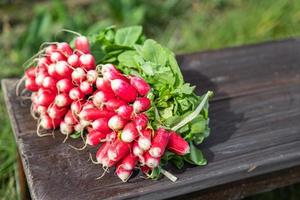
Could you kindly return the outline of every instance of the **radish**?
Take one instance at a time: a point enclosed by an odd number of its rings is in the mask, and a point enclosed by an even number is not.
[[[107,134],[97,130],[93,130],[87,134],[87,136],[86,143],[92,146],[95,146],[99,144],[101,140],[105,139]]]
[[[31,97],[30,98],[33,104],[39,105],[38,100],[38,92],[32,92]]]
[[[116,111],[118,115],[124,119],[129,120],[132,118],[133,108],[132,106],[128,105],[121,105]]]
[[[26,78],[25,83],[25,88],[30,91],[34,92],[38,91],[39,87],[36,83],[35,78],[33,77],[29,77],[31,78]]]
[[[139,77],[135,76],[131,76],[130,79],[130,83],[138,92],[141,96],[143,96],[147,95],[151,88],[150,87],[148,83],[143,79]]]
[[[120,106],[126,105],[128,104],[124,101],[120,99],[114,98],[110,99],[105,103],[106,108],[109,110],[113,111],[117,110]]]
[[[91,70],[95,69],[95,65],[96,66],[94,57],[90,54],[83,54],[79,57],[79,61],[80,63],[82,68],[86,70]]]
[[[68,111],[64,117],[64,122],[69,125],[74,125],[80,121],[76,118],[76,117],[72,112],[72,110],[68,110]]]
[[[39,115],[43,115],[47,113],[47,107],[45,106],[37,105],[36,111]]]
[[[38,68],[42,68],[47,69],[48,67],[51,63],[51,61],[46,57],[40,57],[42,58],[38,58],[37,61],[37,66]]]
[[[72,79],[72,80],[74,83],[79,85],[80,83],[86,79],[86,75],[85,71],[81,68],[80,67],[75,69],[74,70],[71,75]]]
[[[113,93],[110,83],[108,80],[104,80],[103,78],[99,77],[98,77],[96,81],[96,86],[98,90],[102,91],[106,91],[112,93]]]
[[[151,104],[150,100],[146,97],[140,97],[142,98],[137,98],[133,104],[133,108],[135,113],[138,113],[146,111],[150,108]]]
[[[100,118],[92,122],[92,128],[95,130],[100,131],[106,133],[112,132],[111,131],[111,130],[108,125],[108,119],[106,118]]]
[[[124,157],[129,153],[132,146],[132,144],[130,143],[126,143],[118,139],[114,141],[109,148],[107,154],[109,159],[116,162],[120,160]]]
[[[151,169],[146,165],[142,166],[140,166],[141,171],[145,174],[149,174],[149,173]]]
[[[150,155],[153,157],[157,158],[161,157],[164,153],[169,140],[169,133],[164,129],[163,128],[159,128],[156,132],[156,134],[152,141],[152,145],[149,151]]]
[[[79,66],[80,64],[79,60],[79,56],[75,54],[73,54],[69,56],[67,60],[68,64],[73,67],[75,68]]]
[[[54,51],[56,52],[52,52],[50,55],[50,58],[51,62],[55,63],[59,61],[66,61],[66,58],[62,53],[58,52]]]
[[[125,157],[124,157],[120,163],[119,167],[120,166],[121,166],[126,170],[133,170],[136,165],[137,161],[137,157],[133,155],[130,153]]]
[[[57,128],[59,125],[61,121],[61,119],[52,119],[46,114],[41,116],[39,126],[40,126],[44,129],[48,130]]]
[[[74,130],[77,132],[82,132],[83,131],[85,127],[79,122],[80,123],[75,124],[74,126]]]
[[[128,83],[123,80],[119,79],[116,79],[111,81],[111,85],[112,89],[115,94],[116,95],[125,101],[130,103],[135,101],[137,96],[137,91]]]
[[[150,129],[144,129],[146,130],[142,130],[141,133],[140,138],[139,136],[138,143],[139,147],[145,151],[147,151],[151,146],[151,142],[152,130]]]
[[[66,78],[71,77],[72,69],[69,67],[67,62],[65,61],[58,61],[55,66],[55,73],[61,78]]]
[[[89,100],[87,101],[83,104],[82,110],[84,110],[92,108],[96,108],[94,104],[93,105],[92,101]]]
[[[61,53],[66,57],[68,57],[73,54],[73,51],[69,44],[65,42],[60,42],[62,43],[58,43],[57,46],[57,51]]]
[[[98,77],[98,72],[95,70],[89,70],[88,72],[87,70],[86,77],[88,82],[91,83],[95,83]]]
[[[81,82],[79,87],[82,92],[86,95],[91,94],[93,92],[93,88],[91,84],[86,81],[82,81],[84,82]]]
[[[137,142],[134,142],[133,145],[133,154],[136,156],[141,157],[142,156],[144,152],[139,146]]]
[[[43,88],[48,89],[54,91],[56,91],[57,90],[56,85],[57,81],[53,78],[51,76],[47,76],[43,79],[42,86]]]
[[[79,36],[75,38],[75,48],[81,52],[85,54],[88,53],[90,53],[90,45],[88,40],[87,37],[83,36]]]
[[[43,81],[44,79],[47,75],[48,74],[44,72],[42,73],[38,73],[35,79],[36,85],[39,85],[37,86],[42,87]]]
[[[175,153],[175,154],[180,155],[184,155],[189,153],[190,152],[190,148],[188,142],[186,141],[179,135],[175,132],[174,131],[170,131],[169,134],[169,141],[167,147],[168,150]]]
[[[70,98],[68,94],[64,93],[62,93],[57,95],[56,96],[54,101],[55,105],[57,105],[59,107],[65,107],[71,105],[72,101],[73,102]]]
[[[149,152],[146,152],[144,155],[145,160],[145,164],[150,168],[152,169],[158,167],[158,166],[160,162],[160,157],[155,157],[151,156]]]
[[[85,95],[81,91],[78,87],[76,87],[72,88],[69,92],[69,97],[73,100],[78,100],[83,99]]]
[[[125,168],[121,165],[118,167],[117,167],[115,172],[120,179],[124,182],[128,182],[127,181],[130,177],[132,173],[132,170],[128,170],[124,169]]]
[[[119,130],[121,129],[126,125],[127,121],[119,116],[117,115],[115,115],[111,117],[108,122],[108,126],[113,130]]]
[[[88,108],[86,109],[82,109],[82,111],[78,114],[79,118],[89,121],[93,121],[99,118],[111,118],[114,114],[115,116],[114,112],[108,111],[107,109],[103,108],[104,109],[94,108]]]
[[[25,70],[25,74],[26,78],[35,78],[36,74],[36,67],[32,66],[33,67],[29,67],[29,68]]]
[[[106,91],[96,91],[93,95],[93,101],[94,105],[98,107],[102,107],[105,102],[106,102],[110,99],[114,98],[114,94]]]
[[[131,142],[139,136],[139,134],[134,123],[132,122],[128,123],[127,123],[123,129],[121,135],[121,140],[125,142],[129,143]]]
[[[59,107],[54,104],[53,105],[48,107],[47,112],[50,118],[55,119],[61,119],[67,112],[68,111],[67,108],[63,108]]]
[[[50,76],[58,80],[59,79],[60,79],[59,75],[56,73],[56,69],[54,68],[56,68],[56,64],[55,63],[51,63],[50,65],[49,63],[48,70],[47,71]]]
[[[54,101],[55,95],[52,91],[48,90],[47,90],[40,88],[38,91],[37,102],[35,102],[39,105],[46,106],[48,106]]]
[[[126,82],[130,82],[129,81],[121,72],[116,69],[114,65],[110,64],[104,64],[106,65],[102,65],[101,72],[103,76],[104,80],[108,81],[108,80],[112,81],[110,80],[120,79]]]
[[[68,92],[74,87],[70,79],[64,78],[66,79],[62,79],[58,81],[57,81],[56,85],[58,92],[66,93],[70,93]]]
[[[75,128],[71,125],[66,123],[67,122],[61,121],[60,126],[60,132],[65,135],[69,135],[69,134],[73,133],[74,129]]]
[[[138,114],[134,117],[134,119],[133,120],[136,126],[137,130],[139,130],[139,131],[146,128],[146,127],[148,123],[148,118],[146,114],[142,113]]]
[[[110,146],[110,143],[106,142],[102,144],[99,148],[96,154],[96,158],[98,162],[98,163],[102,163],[102,160],[105,155],[107,155],[107,152]]]
[[[57,50],[57,45],[56,44],[52,44],[50,45],[45,48],[45,52],[47,56],[49,56],[54,52]]]
[[[83,105],[85,101],[81,100],[82,101],[78,100],[77,101],[73,101],[70,107],[71,110],[73,114],[77,114],[75,115],[79,114],[82,109]]]

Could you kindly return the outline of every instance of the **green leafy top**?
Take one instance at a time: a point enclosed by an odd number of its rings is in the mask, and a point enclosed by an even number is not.
[[[176,60],[173,52],[151,39],[146,39],[142,32],[142,27],[138,26],[134,26],[117,29],[114,27],[109,27],[97,34],[90,36],[92,53],[94,54],[98,63],[111,63],[116,64],[117,68],[126,74],[135,75],[142,77],[151,85],[152,89],[148,96],[153,102],[151,108],[147,113],[150,119],[152,128],[157,128],[161,126],[174,130],[188,141],[190,142],[192,152],[184,157],[180,157],[167,151],[164,157],[162,165],[166,164],[169,160],[175,164],[180,169],[183,165],[183,160],[198,165],[204,165],[206,162],[200,150],[196,148],[193,144],[199,144],[209,135],[208,116],[208,101],[213,92],[209,92],[202,96],[197,96],[194,92],[195,87],[184,81],[182,74]]]

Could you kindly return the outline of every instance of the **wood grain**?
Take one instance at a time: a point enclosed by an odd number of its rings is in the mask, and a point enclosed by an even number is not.
[[[14,95],[14,86],[15,80],[3,80],[2,84],[11,121],[24,166],[31,193],[33,199],[164,199],[198,191],[205,194],[213,188],[235,184],[235,188],[239,188],[241,181],[245,181],[278,171],[300,166],[300,55],[300,41],[296,39],[243,47],[226,49],[218,51],[198,53],[178,56],[178,60],[186,80],[197,85],[197,91],[200,95],[208,89],[215,91],[215,96],[211,103],[210,111],[211,123],[211,136],[200,146],[208,160],[208,166],[198,167],[187,166],[184,170],[178,171],[172,168],[168,169],[180,179],[175,184],[164,178],[159,181],[153,181],[142,179],[138,175],[125,184],[120,182],[112,172],[100,180],[94,179],[102,174],[101,168],[88,161],[88,152],[94,152],[90,149],[79,152],[71,148],[67,144],[80,145],[77,141],[72,141],[62,144],[63,136],[56,132],[55,138],[47,137],[38,138],[36,134],[36,122],[30,117],[28,103],[22,107],[21,100]],[[265,190],[262,185],[258,184],[250,192],[238,194],[235,199]],[[299,181],[299,178],[294,178],[294,182]]]

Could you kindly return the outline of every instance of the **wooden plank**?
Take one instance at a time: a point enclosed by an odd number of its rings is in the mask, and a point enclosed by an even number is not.
[[[187,55],[178,57],[186,79],[200,88],[199,93],[206,87],[215,91],[216,95],[211,105],[211,136],[200,146],[208,160],[208,165],[204,167],[197,167],[187,166],[184,170],[178,171],[170,169],[180,179],[175,184],[164,178],[159,181],[153,181],[142,179],[138,175],[125,184],[121,183],[116,176],[110,174],[99,180],[94,179],[102,173],[100,167],[91,164],[88,160],[88,152],[94,152],[90,149],[79,152],[72,149],[66,144],[62,144],[63,136],[57,133],[55,138],[47,137],[40,138],[35,135],[36,123],[29,115],[28,105],[21,106],[20,101],[14,94],[14,80],[3,80],[2,84],[10,117],[12,121],[14,131],[21,155],[30,189],[33,199],[121,199],[128,198],[161,199],[199,191],[204,191],[222,185],[293,167],[300,165],[300,104],[300,67],[300,58],[297,54],[300,49],[300,42],[296,40],[288,40],[279,42],[208,52]],[[259,184],[254,191],[258,192],[263,190]],[[80,145],[76,140],[73,145]]]

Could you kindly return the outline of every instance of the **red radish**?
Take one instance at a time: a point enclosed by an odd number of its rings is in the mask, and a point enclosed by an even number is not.
[[[73,67],[75,68],[79,66],[80,64],[79,60],[79,56],[75,54],[73,54],[69,56],[67,60],[68,64]]]
[[[141,157],[142,156],[144,152],[139,146],[137,142],[134,142],[133,145],[133,154],[136,156]]]
[[[102,107],[105,102],[106,102],[110,99],[114,98],[114,94],[106,91],[96,91],[93,95],[93,101],[94,105],[98,107]]]
[[[96,158],[99,163],[102,163],[102,159],[103,159],[106,154],[107,156],[107,152],[110,146],[110,143],[106,142],[102,144],[99,148],[96,154]]]
[[[157,158],[161,157],[164,153],[169,140],[169,133],[164,129],[163,128],[159,128],[156,132],[156,134],[152,141],[152,145],[149,151],[150,155],[153,157]]]
[[[94,108],[89,108],[85,109],[81,109],[83,110],[78,114],[79,118],[89,121],[93,121],[99,118],[109,118],[116,114],[113,114],[115,113],[107,110],[108,109],[102,108],[104,109]]]
[[[82,110],[84,110],[92,108],[96,108],[94,104],[93,105],[92,101],[89,100],[87,101],[83,104]]]
[[[46,115],[42,115],[40,119],[41,120],[40,122],[40,126],[44,129],[51,130],[49,129],[54,129],[58,127],[61,121],[61,119],[51,119],[48,115],[44,114]]]
[[[90,54],[83,54],[79,57],[79,61],[81,65],[81,67],[85,69],[86,70],[90,70],[95,69],[95,65],[96,66],[94,57]]]
[[[32,92],[31,97],[30,97],[33,104],[39,105],[38,100],[38,92]]]
[[[111,81],[111,85],[112,89],[116,95],[125,101],[130,103],[135,101],[137,96],[137,91],[128,83],[120,79],[116,79]]]
[[[147,95],[150,90],[151,89],[149,85],[145,80],[141,78],[136,76],[132,76],[131,78],[130,76],[130,83],[138,92],[141,96],[143,96]]]
[[[108,126],[113,130],[119,130],[121,129],[126,125],[127,121],[119,116],[117,115],[115,115],[111,117],[108,122]]]
[[[87,136],[86,143],[92,146],[95,146],[99,144],[101,140],[105,139],[107,134],[97,130],[93,130],[87,134]]]
[[[151,147],[151,143],[152,131],[151,129],[144,129],[146,130],[142,130],[141,133],[140,138],[139,136],[138,143],[139,147],[145,151],[146,151]]]
[[[39,68],[43,68],[47,69],[48,67],[51,63],[52,62],[48,59],[50,58],[44,57],[40,57],[42,58],[38,58],[37,61],[37,67]]]
[[[62,79],[57,82],[56,85],[58,92],[66,93],[70,93],[68,92],[74,87],[70,79],[64,78],[66,79]]]
[[[72,79],[73,82],[77,84],[79,84],[86,79],[86,75],[85,71],[81,68],[80,67],[75,69],[74,70],[71,75]]]
[[[111,131],[111,130],[108,126],[108,119],[106,118],[100,118],[92,122],[92,128],[95,130],[100,131],[106,133],[112,132]]]
[[[74,129],[75,128],[71,125],[66,123],[67,122],[61,121],[60,125],[60,129],[61,133],[65,135],[69,135],[69,134],[73,133]]]
[[[47,70],[47,66],[39,66],[41,67],[37,66],[36,70],[36,74],[41,74],[41,73],[45,74],[46,73],[47,75],[48,68]]]
[[[41,88],[38,90],[37,99],[37,104],[44,106],[48,106],[49,105],[54,101],[55,95],[52,91],[48,90],[46,90]]]
[[[76,118],[76,117],[72,112],[72,110],[69,110],[64,117],[64,122],[69,125],[74,125],[80,121]]]
[[[93,92],[93,88],[91,84],[89,82],[85,81],[84,81],[82,82],[81,82],[79,87],[80,89],[85,95],[90,94]]]
[[[56,63],[54,62],[62,61],[66,61],[66,58],[62,53],[58,52],[53,52],[50,54],[50,58],[51,62]]]
[[[43,79],[42,86],[43,88],[48,89],[54,91],[56,91],[57,87],[56,89],[56,85],[57,81],[53,78],[51,76],[47,76]]]
[[[150,108],[151,104],[150,100],[146,97],[140,97],[142,98],[137,98],[133,104],[133,108],[135,113],[138,113],[146,111]]]
[[[48,107],[47,112],[50,118],[55,119],[61,119],[67,112],[67,110],[68,109],[59,107],[54,104],[53,105]]]
[[[127,120],[130,120],[132,118],[133,108],[132,106],[128,105],[123,105],[119,107],[116,111],[119,116]]]
[[[85,101],[76,100],[78,101],[73,101],[70,107],[70,108],[72,112],[73,113],[77,115],[78,114],[79,114],[82,109],[84,102]]]
[[[25,75],[28,79],[29,78],[35,78],[36,71],[36,67],[32,66],[33,67],[29,67],[27,70],[26,68]]]
[[[55,66],[55,72],[58,76],[59,75],[60,78],[67,78],[71,77],[72,69],[69,67],[67,62],[65,61],[58,61]]]
[[[120,163],[120,167],[121,166],[126,170],[133,170],[137,162],[137,157],[133,155],[130,153],[125,157],[124,157]]]
[[[98,90],[102,91],[106,91],[112,93],[113,93],[110,83],[108,80],[104,80],[103,78],[99,77],[98,77],[96,81],[96,86]]]
[[[149,152],[146,152],[144,155],[145,160],[145,164],[150,168],[152,169],[158,167],[158,166],[160,162],[160,157],[155,157],[151,156]]]
[[[45,106],[38,105],[36,110],[38,114],[43,115],[47,113],[47,107]]]
[[[130,177],[132,173],[132,170],[128,170],[124,169],[125,168],[121,165],[117,167],[115,172],[120,179],[124,182],[128,182],[127,181]]]
[[[175,153],[175,154],[180,155],[184,155],[189,153],[190,152],[190,148],[188,142],[186,141],[179,135],[175,132],[174,131],[170,131],[169,134],[169,141],[167,147],[168,150]]]
[[[138,156],[138,161],[140,166],[144,166],[145,164],[145,157],[144,159],[143,155],[139,155],[141,156]]]
[[[74,126],[74,130],[77,132],[82,132],[83,131],[85,127],[79,122],[80,123],[75,124]]]
[[[134,119],[133,120],[136,126],[137,130],[139,130],[139,131],[146,128],[146,127],[148,123],[148,118],[146,114],[142,113],[138,114],[134,117]]]
[[[39,87],[36,83],[35,78],[33,77],[29,77],[31,78],[26,78],[25,83],[25,87],[27,90],[35,92],[38,91]]]
[[[125,142],[129,143],[131,142],[139,136],[139,134],[134,123],[132,122],[128,123],[127,123],[123,129],[121,135],[121,140]]]
[[[125,82],[129,82],[129,81],[121,72],[116,69],[114,65],[110,64],[104,64],[106,65],[102,65],[101,73],[102,73],[104,80],[109,81],[107,80],[112,80],[119,79],[125,81]]]
[[[45,48],[45,52],[47,56],[49,56],[54,52],[55,52],[57,48],[56,44],[52,44],[50,45]]]
[[[87,70],[86,77],[88,82],[91,83],[95,83],[98,77],[98,72],[95,70],[89,70],[88,72]]]
[[[62,93],[57,95],[56,96],[54,101],[55,105],[57,105],[59,107],[65,107],[71,105],[72,101],[73,102],[70,98],[68,94],[64,93]]]
[[[116,140],[117,136],[117,132],[114,131],[108,134],[107,135],[105,140],[108,142],[112,142]]]
[[[66,57],[68,57],[73,54],[73,51],[69,44],[65,42],[60,42],[62,43],[58,43],[57,46],[57,51],[61,53]]]
[[[45,73],[38,73],[35,79],[36,85],[39,85],[37,86],[42,87],[43,82],[44,78],[48,75]]]
[[[142,166],[140,166],[141,171],[145,174],[149,174],[149,173],[151,169],[146,165]]]
[[[126,143],[118,139],[113,142],[108,150],[107,154],[109,159],[116,162],[120,160],[127,155],[130,151],[132,144],[130,143]]]
[[[55,63],[51,63],[48,67],[48,71],[47,71],[50,76],[56,79],[59,79],[60,78],[58,74],[57,74],[55,70],[56,66],[56,64]]]
[[[105,103],[106,108],[109,110],[113,111],[117,110],[120,106],[126,105],[128,104],[124,101],[120,99],[114,98],[110,99]]]
[[[84,120],[80,119],[79,124],[80,122],[81,126],[85,128],[91,125],[91,122],[89,121]]]
[[[72,88],[69,92],[69,97],[73,100],[80,100],[80,99],[84,98],[85,95],[81,91],[78,87],[76,87]]]
[[[80,37],[76,37],[75,42],[75,48],[81,52],[85,54],[88,53],[90,53],[90,45],[88,40],[87,37],[83,36],[78,36]]]

